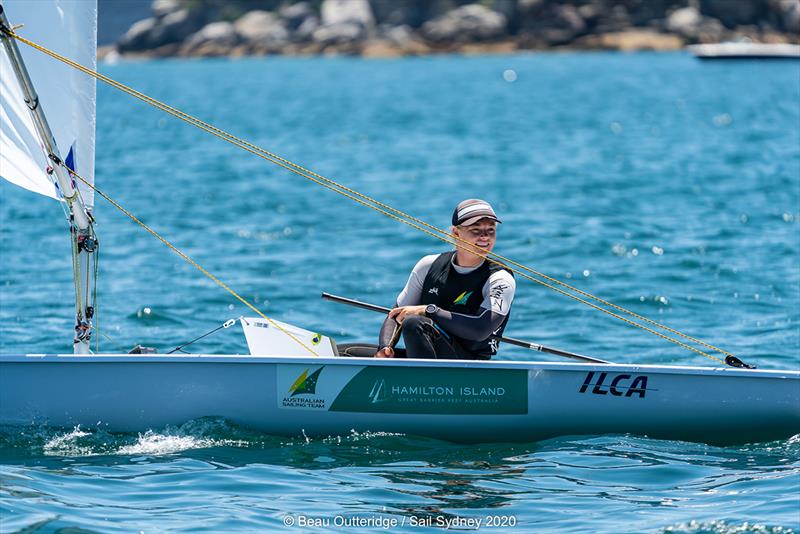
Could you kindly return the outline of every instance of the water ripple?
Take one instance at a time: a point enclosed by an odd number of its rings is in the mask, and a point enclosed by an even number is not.
[[[469,58],[443,57],[370,62],[351,58],[273,58],[125,63],[102,68],[122,81],[438,226],[447,227],[452,207],[464,197],[487,197],[502,215],[497,251],[536,269],[739,354],[763,368],[799,368],[800,345],[800,212],[800,66],[759,63],[700,64],[684,54],[564,54]],[[800,439],[730,448],[619,436],[556,439],[540,443],[461,446],[417,436],[352,433],[320,439],[268,437],[212,418],[136,434],[112,434],[100,428],[0,430],[0,513],[3,531],[279,531],[287,515],[332,518],[336,513],[403,519],[478,519],[490,514],[515,516],[516,528],[480,528],[498,532],[784,533],[799,530]],[[98,85],[97,183],[110,195],[275,318],[334,335],[341,342],[375,338],[381,317],[318,300],[321,290],[391,305],[418,256],[448,247],[143,107]],[[140,343],[167,351],[247,311],[101,201],[96,208],[102,248],[98,311],[101,351],[125,351]],[[60,207],[2,182],[0,209],[0,351],[50,353],[70,351],[73,313],[69,250]],[[707,360],[630,329],[532,283],[520,280],[508,335],[620,362],[708,365]],[[246,352],[241,333],[229,328],[196,343],[191,349],[210,353]],[[499,359],[530,359],[530,352],[506,347]],[[509,69],[518,75],[513,84],[502,79]],[[409,533],[441,529],[404,527]]]

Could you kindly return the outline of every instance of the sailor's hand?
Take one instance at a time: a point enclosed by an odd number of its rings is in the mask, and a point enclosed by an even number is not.
[[[390,311],[389,316],[395,319],[398,323],[402,324],[406,317],[410,315],[416,315],[425,316],[426,305],[419,305],[417,306],[406,306],[395,308]]]
[[[392,347],[384,347],[376,352],[374,356],[376,358],[394,358],[395,355],[394,350]]]

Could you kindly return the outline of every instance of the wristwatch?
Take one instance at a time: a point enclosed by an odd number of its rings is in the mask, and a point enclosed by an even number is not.
[[[439,309],[439,307],[433,304],[430,304],[426,306],[425,311],[425,316],[431,318]]]

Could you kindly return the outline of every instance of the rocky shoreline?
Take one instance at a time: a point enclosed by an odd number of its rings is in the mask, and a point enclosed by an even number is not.
[[[329,0],[298,1],[280,0],[153,0],[151,17],[135,23],[114,45],[100,48],[99,56],[168,57],[202,57],[282,54],[291,55],[340,54],[368,57],[391,57],[445,53],[508,53],[524,50],[574,49],[595,50],[677,50],[689,44],[715,42],[746,38],[757,42],[800,43],[800,3],[796,0],[487,0]]]

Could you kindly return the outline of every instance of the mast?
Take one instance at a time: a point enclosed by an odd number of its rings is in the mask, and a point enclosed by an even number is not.
[[[14,72],[24,95],[26,105],[30,111],[35,127],[51,164],[47,171],[51,176],[55,175],[55,180],[69,210],[70,238],[72,243],[73,273],[75,288],[76,322],[73,343],[73,353],[78,354],[90,354],[92,322],[94,315],[94,291],[96,280],[96,274],[98,241],[94,229],[94,220],[89,209],[85,206],[74,181],[62,158],[46,116],[15,40],[11,36],[12,28],[5,14],[2,4],[0,4],[0,38],[7,53]]]

